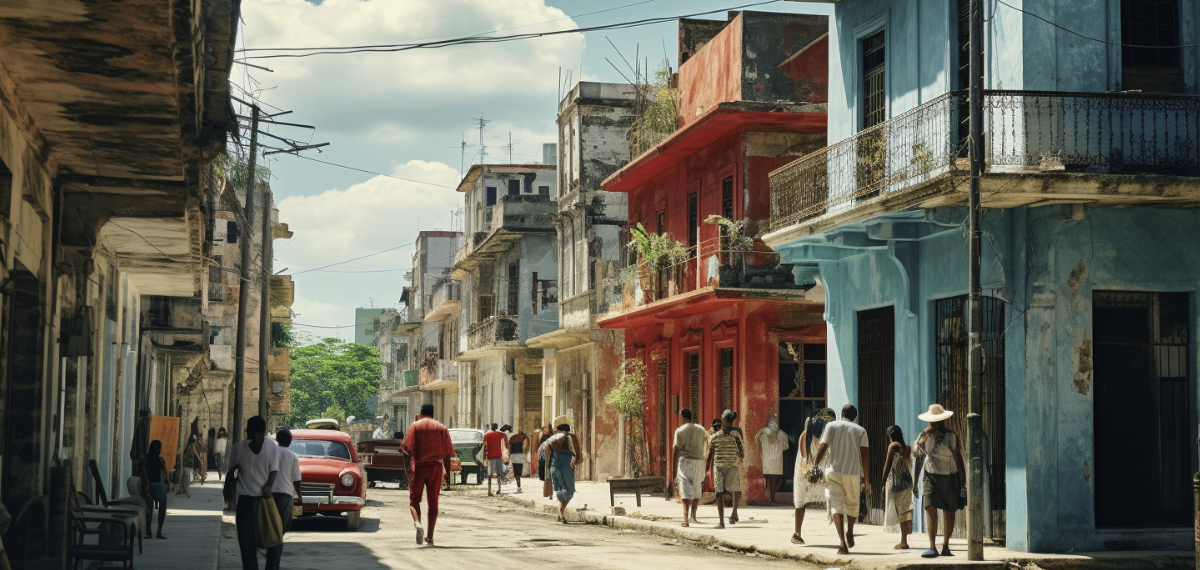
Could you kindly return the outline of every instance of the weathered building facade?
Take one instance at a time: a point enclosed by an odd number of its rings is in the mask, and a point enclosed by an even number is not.
[[[687,256],[664,267],[639,256],[633,276],[623,283],[620,302],[598,321],[599,326],[624,332],[624,358],[643,362],[647,373],[646,441],[649,445],[649,465],[642,461],[641,472],[664,475],[673,463],[670,435],[679,424],[678,410],[688,407],[705,426],[727,408],[740,413],[739,425],[749,434],[765,426],[769,413],[780,412],[782,428],[798,436],[806,414],[823,403],[824,325],[821,319],[821,290],[810,271],[785,263],[759,240],[770,214],[769,172],[825,144],[825,104],[792,99],[798,95],[824,98],[805,77],[823,78],[828,73],[823,60],[816,58],[797,75],[773,74],[769,82],[757,70],[777,68],[824,45],[829,20],[822,16],[744,12],[732,13],[724,25],[682,19],[679,73],[679,129],[602,181],[601,189],[628,194],[628,224],[679,242]],[[743,490],[749,502],[766,500],[761,459],[751,441],[743,465]]]
[[[987,536],[1026,551],[1191,550],[1193,543],[1190,475],[1196,471],[1197,287],[1200,263],[1191,239],[1200,229],[1199,97],[1196,51],[1172,46],[1195,43],[1195,1],[1042,2],[1037,9],[1069,19],[1074,32],[1115,43],[1090,42],[1001,4],[985,25],[983,219],[983,353]],[[872,480],[878,489],[885,428],[894,422],[913,438],[926,425],[916,418],[933,401],[966,416],[968,245],[965,230],[968,168],[965,125],[967,73],[964,3],[850,0],[835,4],[830,57],[830,146],[773,172],[771,232],[763,239],[789,263],[815,266],[826,289],[829,405],[856,404],[873,445]],[[1159,43],[1140,49],[1115,45],[1130,36]],[[1136,497],[1130,494],[1128,469],[1138,466]]]
[[[622,450],[618,436],[618,419],[613,411],[596,401],[613,388],[621,355],[619,336],[596,326],[596,316],[607,313],[614,297],[612,283],[622,259],[621,235],[626,221],[626,195],[600,190],[600,182],[626,162],[629,156],[628,131],[634,119],[635,88],[629,85],[580,82],[560,101],[558,117],[559,141],[557,214],[555,220],[558,248],[559,329],[528,340],[528,347],[544,349],[542,418],[568,415],[573,419],[587,453],[579,477],[602,480],[606,475],[619,475]]]
[[[451,277],[461,283],[458,366],[460,408],[457,425],[475,427],[492,423],[511,424],[529,432],[542,423],[543,350],[528,348],[527,340],[558,329],[558,285],[557,248],[552,220],[556,214],[556,166],[531,164],[527,165],[472,165],[457,188],[464,195],[465,215],[463,242],[455,256]]]
[[[453,427],[457,403],[457,368],[453,360],[457,338],[452,338],[456,343],[448,343],[443,320],[457,311],[455,298],[439,297],[436,293],[441,290],[441,285],[450,281],[450,271],[463,234],[459,232],[432,230],[418,232],[412,259],[411,286],[404,291],[401,301],[407,306],[392,326],[392,334],[407,335],[408,367],[404,372],[402,384],[390,398],[394,410],[403,420],[397,425],[406,428],[423,404],[434,404],[436,419]],[[451,322],[458,322],[456,313]]]
[[[52,3],[0,8],[0,241],[4,242],[0,271],[0,359],[0,499],[13,514],[29,499],[44,494],[65,501],[66,477],[88,494],[95,488],[86,466],[95,459],[110,497],[125,495],[124,480],[133,472],[129,455],[138,408],[158,415],[178,414],[180,384],[206,360],[207,337],[200,301],[209,251],[206,193],[211,189],[210,167],[235,125],[227,87],[239,2],[218,0],[210,2],[86,7],[68,14]]]

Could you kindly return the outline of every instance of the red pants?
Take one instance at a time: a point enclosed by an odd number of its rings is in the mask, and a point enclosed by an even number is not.
[[[414,508],[419,510],[423,488],[428,487],[427,491],[430,515],[437,513],[439,493],[443,482],[444,468],[442,462],[434,463],[417,464],[410,477],[409,487],[410,495],[410,507]]]

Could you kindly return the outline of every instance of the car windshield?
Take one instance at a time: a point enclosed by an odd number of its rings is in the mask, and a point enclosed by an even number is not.
[[[480,443],[483,441],[483,435],[481,432],[474,430],[460,430],[452,429],[449,430],[451,438],[453,444]]]
[[[289,449],[295,453],[300,457],[316,457],[320,458],[329,457],[349,461],[351,457],[349,450],[344,443],[336,441],[309,439],[296,439],[291,445]]]

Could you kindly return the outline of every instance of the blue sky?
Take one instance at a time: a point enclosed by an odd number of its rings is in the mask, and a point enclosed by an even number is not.
[[[539,161],[543,142],[553,142],[559,73],[588,81],[626,82],[605,58],[623,67],[618,50],[630,61],[636,52],[655,63],[666,57],[675,68],[677,24],[664,23],[628,29],[569,34],[509,43],[467,45],[431,50],[290,59],[252,60],[274,73],[237,66],[232,79],[240,88],[255,92],[265,104],[293,111],[290,121],[315,125],[318,131],[288,130],[286,135],[332,144],[311,157],[409,180],[352,171],[297,158],[273,156],[269,163],[282,220],[296,233],[293,241],[276,241],[276,268],[292,273],[410,243],[419,229],[450,229],[460,196],[451,189],[458,181],[461,154],[457,143],[465,134],[467,162],[477,157],[478,131],[472,119],[481,115],[490,121],[485,134],[489,163],[509,160],[504,146],[512,133],[514,162]],[[501,34],[563,29],[729,8],[751,0],[292,0],[244,0],[241,42],[246,48],[359,45],[466,36],[496,29]],[[413,251],[406,247],[351,263],[296,275],[296,323],[326,327],[352,325],[355,306],[396,306]],[[779,1],[752,9],[784,12],[829,13],[828,4]],[[350,330],[308,328],[312,332],[348,339]],[[575,15],[611,9],[588,17]],[[724,13],[705,17],[724,20]]]

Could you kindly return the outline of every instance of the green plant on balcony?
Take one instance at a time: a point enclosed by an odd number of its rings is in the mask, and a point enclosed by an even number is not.
[[[285,323],[275,322],[271,322],[271,347],[270,351],[272,355],[276,356],[280,354],[283,348],[289,347],[293,345],[294,341],[291,331],[291,327]]]
[[[639,81],[636,89],[637,93],[639,111],[629,130],[629,139],[632,159],[660,143],[677,130],[679,113],[679,91],[669,86],[670,72],[664,68],[655,71],[653,81],[643,84]]]
[[[658,290],[659,271],[687,261],[691,255],[688,248],[667,234],[660,235],[647,231],[641,223],[630,230],[631,239],[628,246],[638,257],[637,263],[622,270],[618,278],[621,283],[627,282],[636,276],[639,280],[644,294],[651,301]]]
[[[734,221],[716,214],[709,216],[703,221],[707,224],[714,224],[719,227],[721,238],[721,250],[735,252],[746,252],[753,251],[754,239],[746,235],[746,224],[744,220]]]
[[[620,367],[621,375],[615,388],[605,396],[605,403],[614,407],[626,423],[626,436],[627,456],[631,458],[630,463],[633,477],[640,477],[645,440],[646,372],[645,363],[639,359],[625,359]]]

